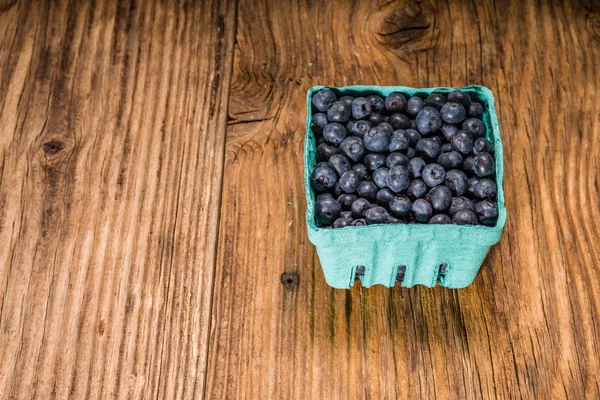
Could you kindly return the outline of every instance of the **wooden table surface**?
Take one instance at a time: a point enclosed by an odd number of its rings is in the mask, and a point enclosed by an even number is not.
[[[461,2],[264,0],[160,2],[147,0],[73,1],[0,0],[0,398],[204,398],[219,399],[572,398],[600,398],[600,58],[600,2],[532,1]],[[381,287],[334,290],[327,286],[306,231],[302,157],[306,89],[315,84],[368,84],[420,86],[486,85],[495,92],[505,149],[505,185],[508,219],[502,240],[491,250],[475,282],[466,289]],[[283,272],[298,274],[298,283],[285,287],[279,279]]]

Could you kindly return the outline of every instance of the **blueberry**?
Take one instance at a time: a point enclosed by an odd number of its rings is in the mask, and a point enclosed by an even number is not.
[[[363,161],[366,166],[369,170],[373,171],[380,167],[384,165],[386,160],[386,156],[384,154],[376,153],[370,153],[365,156]]]
[[[403,191],[407,189],[410,183],[410,179],[408,170],[405,166],[401,165],[397,165],[390,169],[387,178],[387,186],[393,191],[397,193]]]
[[[389,216],[388,218],[388,222],[389,224],[393,224],[406,223],[405,221],[392,216]]]
[[[366,226],[367,224],[366,220],[363,218],[359,218],[361,219],[357,219],[353,221],[352,221],[351,225],[354,226]]]
[[[495,225],[498,217],[498,210],[496,205],[492,202],[488,200],[484,200],[479,202],[475,205],[475,213],[480,223],[484,225],[493,226]]]
[[[365,135],[363,140],[366,148],[367,149],[374,152],[382,152],[387,150],[389,146],[390,142],[390,135],[385,127],[381,127],[380,125],[373,128]]]
[[[316,157],[317,161],[326,161],[332,156],[339,153],[341,151],[336,147],[325,143],[318,145],[316,151]]]
[[[438,144],[439,147],[440,145],[440,150],[441,152],[442,139],[441,137],[437,135],[434,135],[430,137],[430,139]]]
[[[440,148],[441,152],[442,153],[446,153],[452,151],[452,148],[451,143],[443,143]]]
[[[333,200],[333,197],[331,193],[322,193],[318,195],[317,194],[316,201],[324,200],[322,199],[328,198],[332,198]]]
[[[320,193],[332,190],[337,182],[337,177],[334,170],[328,167],[320,166],[316,166],[311,175],[311,183],[313,188],[315,192]]]
[[[437,108],[438,110],[442,108],[442,107],[447,101],[444,95],[443,94],[434,92],[430,94],[427,98],[425,102],[425,106],[429,106]]]
[[[350,210],[350,208],[352,204],[357,198],[357,196],[353,194],[348,194],[344,193],[337,198],[338,203],[340,203],[341,207],[341,209],[345,211]]]
[[[453,197],[451,203],[450,207],[448,212],[450,216],[454,216],[455,213],[462,210],[474,211],[474,207],[472,201],[467,198],[462,196],[457,196],[459,197]]]
[[[411,210],[415,220],[418,222],[425,223],[431,218],[433,212],[431,204],[425,199],[419,198],[414,201],[412,205]]]
[[[374,113],[379,113],[379,114],[383,112],[385,108],[385,103],[383,98],[379,96],[375,95],[370,95],[366,97],[370,102]]]
[[[468,179],[468,183],[467,194],[471,196],[472,197],[476,197],[475,194],[475,188],[478,183],[480,180],[480,178],[476,177],[472,177]]]
[[[374,125],[377,125],[384,121],[384,117],[381,114],[377,113],[371,113],[371,114],[368,119],[368,121]]]
[[[383,121],[385,122],[382,122],[377,126],[378,128],[383,130],[384,131],[391,137],[391,136],[393,133],[394,129],[390,123]]]
[[[411,128],[411,123],[410,119],[406,116],[402,114],[398,113],[396,113],[391,115],[389,119],[389,123],[391,124],[394,129],[407,129]]]
[[[390,153],[386,159],[386,165],[390,168],[392,168],[397,165],[408,166],[409,161],[410,161],[408,157],[402,153],[394,152]]]
[[[347,210],[345,211],[341,211],[340,216],[340,217],[352,220],[353,219],[352,212]],[[342,208],[343,210],[343,205]]]
[[[474,138],[481,137],[485,137],[486,132],[486,128],[484,123],[480,119],[474,118],[469,118],[464,121],[461,127],[461,129],[467,132]]]
[[[478,181],[474,186],[473,193],[477,198],[484,199],[495,200],[497,193],[497,187],[495,182],[488,178],[483,178]]]
[[[468,110],[468,116],[472,118],[477,118],[481,119],[483,115],[484,109],[482,105],[480,103],[476,102],[472,102],[467,110]]]
[[[366,212],[371,206],[370,202],[367,200],[363,198],[359,198],[353,203],[352,204],[351,209],[353,217],[356,218],[364,218],[364,216]]]
[[[452,138],[451,142],[453,149],[461,153],[466,155],[471,153],[473,149],[473,139],[470,134],[465,131],[461,130]]]
[[[367,210],[365,214],[365,218],[368,224],[384,224],[388,222],[389,216],[388,211],[384,208],[380,206],[373,206]]]
[[[315,207],[315,215],[317,222],[319,226],[323,226],[330,225],[340,216],[341,208],[340,204],[334,199],[331,198],[327,198],[320,201],[316,202]]]
[[[406,151],[406,155],[409,159],[413,159],[414,158],[416,154],[414,149],[409,147]]]
[[[414,97],[410,97],[407,101],[406,107],[406,111],[409,116],[414,118],[424,106],[424,102],[423,99],[417,96],[412,96]]]
[[[426,198],[431,205],[434,212],[438,213],[445,212],[450,207],[452,199],[452,194],[450,190],[445,186],[439,186],[432,188],[427,194]]]
[[[412,205],[411,201],[407,196],[399,194],[395,196],[390,200],[388,204],[389,210],[392,215],[396,217],[406,217],[409,213],[411,209]]]
[[[475,214],[471,211],[467,210],[461,210],[456,212],[452,218],[452,222],[455,224],[462,225],[476,225],[477,223],[477,218]]]
[[[312,114],[311,128],[313,132],[318,133],[322,133],[324,126],[327,125],[328,121],[326,115],[322,113],[317,113],[313,115]]]
[[[447,102],[441,109],[440,114],[443,121],[450,124],[456,124],[462,122],[466,117],[466,111],[464,107],[460,103],[454,102]]]
[[[367,168],[364,164],[360,164],[360,163],[352,166],[352,170],[355,170],[358,174],[361,180],[367,179],[367,178],[369,175]]]
[[[344,102],[340,101],[336,101],[331,105],[327,111],[327,117],[329,121],[336,122],[346,122],[350,119],[351,111],[351,106]]]
[[[376,196],[378,189],[377,185],[374,182],[370,181],[362,181],[358,187],[357,192],[358,196],[367,200],[372,201],[376,200]]]
[[[432,216],[428,222],[428,224],[451,224],[452,222],[451,218],[448,215],[444,214],[438,214],[433,216]]]
[[[387,174],[388,176],[389,169],[384,167],[380,167],[374,171],[372,175],[373,181],[380,189],[383,188],[387,187]]]
[[[444,169],[448,170],[456,168],[462,165],[463,158],[460,153],[453,150],[448,152],[440,154],[436,162],[441,165]]]
[[[472,174],[473,172],[473,156],[468,156],[463,159],[463,162],[462,169],[465,173],[469,174]]]
[[[439,110],[433,107],[426,106],[418,114],[416,118],[416,123],[417,129],[421,135],[426,135],[430,134],[441,128],[442,124],[441,116]]]
[[[493,157],[488,153],[483,151],[475,155],[473,159],[473,170],[477,176],[482,177],[490,176],[495,173],[495,165]]]
[[[347,132],[345,127],[341,124],[337,122],[332,122],[328,124],[323,128],[323,136],[328,143],[336,145],[339,145],[346,136]]]
[[[390,113],[396,113],[402,111],[406,106],[406,98],[402,94],[398,92],[394,92],[385,98],[384,105],[386,111]]]
[[[436,141],[431,138],[423,138],[418,141],[415,147],[415,151],[416,155],[422,158],[426,161],[433,161],[437,160],[437,159],[440,154],[440,146]]]
[[[318,163],[317,163],[315,167],[316,168],[325,167],[329,167],[328,162],[326,161],[322,161]]]
[[[468,178],[464,172],[456,169],[452,169],[446,173],[446,179],[445,184],[452,193],[452,194],[456,196],[460,196],[466,193],[468,188]]]
[[[392,134],[388,151],[392,152],[405,150],[409,148],[411,141],[411,139],[406,131],[402,129],[398,129],[400,130],[395,130]]]
[[[414,157],[409,161],[408,165],[408,169],[411,177],[413,178],[417,178],[421,177],[422,173],[423,170],[426,165],[426,163],[422,158],[418,157]]]
[[[341,188],[338,181],[334,187],[332,191],[333,196],[337,198],[338,197],[342,194],[344,193]]]
[[[442,133],[446,141],[450,142],[452,138],[453,137],[458,133],[459,129],[457,126],[450,124],[443,124],[442,127]]]
[[[360,119],[368,117],[372,113],[372,108],[371,104],[369,100],[363,97],[357,97],[352,103],[351,110],[352,108],[352,116],[356,119]]]
[[[362,139],[369,130],[372,129],[373,125],[371,122],[362,120],[358,120],[360,121],[355,121],[350,127],[349,132],[354,135],[359,137]]]
[[[333,222],[332,227],[335,228],[340,228],[348,226],[351,226],[351,222],[354,220],[341,217],[340,217]]]
[[[422,172],[422,178],[425,183],[430,187],[434,187],[443,183],[446,177],[446,173],[444,169],[441,165],[434,163],[426,165]]]
[[[475,139],[473,147],[473,154],[477,154],[481,152],[486,152],[492,154],[493,154],[494,150],[492,143],[487,140],[486,138],[480,137],[476,139]]]
[[[472,101],[470,95],[467,93],[461,90],[456,89],[452,91],[448,94],[447,98],[449,102],[456,102],[461,104],[465,109],[469,109],[469,105],[470,106]]]
[[[346,104],[351,106],[355,98],[352,96],[347,95],[339,98],[339,101],[346,103]]]
[[[349,170],[342,174],[339,180],[341,190],[346,193],[351,193],[355,192],[360,184],[363,180],[358,172],[354,170]]]
[[[407,196],[413,201],[419,198],[424,197],[426,193],[429,189],[427,185],[420,179],[415,179],[411,181],[411,182],[406,192]]]
[[[328,161],[328,165],[340,176],[346,171],[350,170],[351,166],[349,161],[346,157],[341,154],[336,154],[331,157]]]
[[[342,154],[343,154],[347,157],[354,162],[360,161],[363,157],[365,152],[365,148],[363,142],[361,138],[356,136],[348,136],[340,143],[339,148]]]
[[[376,196],[376,200],[377,204],[384,206],[388,206],[388,205],[395,194],[389,189],[387,188],[383,188],[378,191]]]
[[[312,96],[312,104],[318,111],[322,112],[326,112],[331,105],[337,100],[337,96],[330,90],[321,90]]]
[[[411,148],[412,146],[413,148],[422,137],[420,133],[416,130],[411,128],[412,129],[406,129],[405,131],[409,138]]]

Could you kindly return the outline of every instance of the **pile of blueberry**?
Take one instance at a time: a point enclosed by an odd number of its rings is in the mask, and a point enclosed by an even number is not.
[[[321,90],[312,96],[312,128],[317,144],[316,152],[317,164],[311,174],[311,185],[316,194],[315,216],[319,226],[337,228],[372,224],[407,223],[495,225],[498,215],[496,200],[497,189],[495,177],[494,146],[486,137],[486,127],[482,120],[485,108],[465,91],[455,90],[447,94],[433,93],[426,98],[415,96],[407,98],[401,93],[395,92],[384,98],[374,94],[357,97],[349,96],[338,97],[332,90]]]

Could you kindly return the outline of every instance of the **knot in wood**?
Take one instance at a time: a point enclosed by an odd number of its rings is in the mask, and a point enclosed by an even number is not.
[[[298,273],[294,272],[284,272],[281,276],[281,284],[285,287],[289,289],[291,289],[297,287],[299,283],[299,277]]]

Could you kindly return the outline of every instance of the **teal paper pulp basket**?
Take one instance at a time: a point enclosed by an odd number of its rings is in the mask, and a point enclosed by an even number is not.
[[[503,178],[503,157],[501,137],[492,91],[482,86],[469,86],[460,88],[482,103],[486,111],[483,118],[487,132],[487,139],[494,143],[496,168],[498,217],[495,227],[455,225],[399,224],[373,225],[332,229],[318,228],[314,214],[315,196],[310,184],[310,175],[316,163],[316,147],[315,138],[311,130],[311,99],[313,94],[322,89],[331,89],[340,96],[347,95],[356,96],[370,94],[377,94],[384,97],[393,92],[400,92],[408,96],[417,95],[426,96],[433,92],[447,93],[456,88],[415,88],[399,86],[351,86],[336,88],[316,85],[307,91],[307,114],[304,156],[304,175],[307,204],[307,222],[309,239],[315,245],[327,284],[335,288],[349,288],[354,284],[357,266],[364,266],[364,274],[361,278],[363,287],[379,284],[389,287],[394,286],[399,267],[405,268],[402,286],[409,287],[419,284],[432,287],[438,284],[450,288],[463,288],[473,281],[491,246],[499,241],[506,221],[506,214],[502,184]],[[444,275],[439,277],[440,264],[447,264]]]

